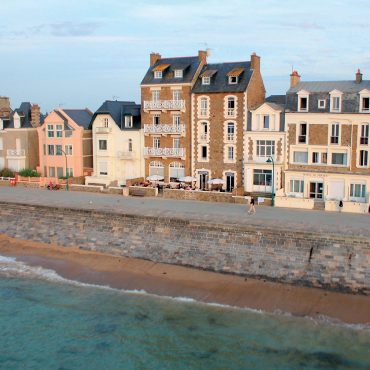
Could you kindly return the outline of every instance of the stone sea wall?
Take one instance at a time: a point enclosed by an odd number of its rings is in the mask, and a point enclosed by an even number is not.
[[[364,239],[350,237],[269,229],[263,227],[201,223],[187,220],[126,215],[85,210],[14,204],[0,202],[0,232],[16,238],[57,244],[63,246],[77,246],[81,248],[123,256],[147,259],[152,261],[191,266],[203,269],[269,279],[278,281],[337,290],[355,292],[370,295],[370,242]]]

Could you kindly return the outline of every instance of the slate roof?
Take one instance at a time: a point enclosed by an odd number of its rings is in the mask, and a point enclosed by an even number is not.
[[[31,110],[32,106],[30,102],[22,102],[19,108],[17,108],[13,111],[11,112],[9,117],[5,118],[3,118],[4,125],[4,129],[14,128],[14,119],[13,117],[16,112],[20,116],[21,124],[21,128],[33,128],[32,124],[31,123]],[[42,123],[44,119],[44,115],[40,114],[40,123]]]
[[[200,64],[199,58],[197,55],[192,57],[183,57],[167,58],[163,58],[157,61],[154,65],[149,68],[144,77],[140,85],[157,84],[165,84],[186,83],[190,83],[193,79],[198,68]],[[163,64],[167,64],[170,66],[164,70],[163,74],[161,79],[155,79],[153,69]],[[179,69],[183,70],[183,78],[174,78],[174,70]]]
[[[271,95],[265,99],[265,102],[278,104],[281,105],[285,105],[286,99],[286,95]]]
[[[69,117],[78,125],[82,127],[86,130],[88,130],[90,125],[91,117],[93,116],[92,112],[88,109],[87,108],[85,109],[62,109],[62,114],[64,113],[63,112]]]
[[[217,64],[208,64],[204,66],[200,74],[200,76],[205,73],[209,70],[217,70],[217,72],[211,77],[211,81],[209,85],[202,85],[202,78],[199,76],[192,90],[193,93],[201,93],[224,92],[243,92],[246,90],[250,80],[253,73],[249,61],[242,62],[221,63]],[[228,84],[228,73],[236,68],[242,68],[245,70],[239,76],[237,84]]]
[[[356,83],[353,79],[348,81],[306,81],[298,83],[295,87],[289,89],[287,93],[296,93],[301,90],[305,90],[313,93],[317,92],[318,93],[323,92],[321,93],[329,92],[333,90],[338,90],[344,93],[357,93],[364,89],[370,89],[370,80],[364,80],[360,83]]]
[[[137,130],[141,129],[141,105],[135,103],[130,101],[105,101],[97,111],[95,112],[90,121],[90,130],[97,115],[104,114],[109,114],[121,130]],[[129,115],[133,115],[133,128],[124,128],[124,117]]]

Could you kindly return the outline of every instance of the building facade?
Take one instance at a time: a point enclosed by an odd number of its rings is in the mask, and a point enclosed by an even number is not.
[[[287,169],[285,173],[285,181],[284,198],[281,205],[297,205],[306,208],[324,208],[328,210],[341,210],[351,212],[368,212],[369,202],[370,176],[369,156],[370,148],[369,134],[370,116],[370,81],[362,80],[362,74],[358,71],[354,80],[350,81],[302,82],[297,72],[293,72],[291,76],[291,87],[287,93],[287,101],[285,118],[287,130]]]
[[[21,103],[20,107],[13,111],[10,107],[10,103],[9,98],[4,97],[0,97],[0,169],[8,168],[16,173],[25,168],[30,168],[35,169],[39,162],[38,139],[37,128],[44,117],[40,114],[40,108],[37,104],[33,104],[26,102]]]
[[[192,91],[192,174],[197,180],[197,187],[203,190],[208,189],[208,181],[212,179],[223,179],[223,190],[230,192],[235,188],[241,188],[243,183],[243,149],[244,133],[247,127],[247,120],[248,110],[262,103],[265,97],[265,90],[260,70],[260,57],[253,53],[250,61],[229,63],[209,64],[204,65],[197,79]]]
[[[44,177],[56,178],[84,176],[91,173],[93,164],[92,145],[92,132],[89,126],[93,113],[87,109],[56,109],[45,118],[44,123],[37,130],[39,141],[39,149],[40,163],[39,170]]]
[[[93,134],[93,150],[94,154],[93,165],[93,176],[86,177],[85,184],[95,184],[107,186],[119,186],[126,185],[126,180],[142,177],[144,176],[144,159],[143,155],[144,141],[143,131],[141,127],[141,116],[140,114],[141,106],[133,102],[113,101],[106,101],[94,114],[90,124]]]
[[[248,118],[248,122],[244,137],[244,189],[247,194],[255,195],[268,196],[280,189],[284,186],[283,181],[284,168],[286,156],[286,139],[284,119],[285,95],[267,97],[265,102],[255,109],[250,111]],[[274,182],[274,187],[271,186]]]
[[[166,183],[191,174],[191,114],[192,110],[191,97],[191,91],[200,72],[207,60],[207,51],[199,51],[198,56],[190,57],[162,58],[160,54],[154,53],[150,54],[150,66],[141,84],[141,117],[144,136],[145,176],[156,175],[163,177]]]

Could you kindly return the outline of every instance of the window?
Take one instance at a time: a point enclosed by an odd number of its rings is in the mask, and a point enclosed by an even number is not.
[[[357,198],[354,200],[361,200],[358,198],[362,198],[364,200],[366,197],[366,185],[364,184],[350,184],[350,197],[353,198]]]
[[[152,100],[156,102],[158,102],[160,99],[160,90],[153,90],[152,93]]]
[[[272,182],[272,170],[263,170],[255,169],[253,172],[253,185],[262,186],[271,186]]]
[[[61,125],[56,125],[56,137],[59,138],[63,137],[63,126]]]
[[[366,150],[360,150],[359,155],[359,166],[363,167],[367,167],[368,165],[368,151]]]
[[[308,163],[308,152],[304,152],[294,151],[293,154],[293,162],[296,163]]]
[[[154,148],[158,149],[159,147],[160,149],[160,138],[158,137],[154,137],[153,140],[153,144]]]
[[[293,193],[298,193],[302,194],[304,191],[304,181],[302,180],[290,180],[290,192]]]
[[[160,123],[160,115],[154,115],[153,118],[153,124],[155,125],[159,125]]]
[[[318,102],[318,108],[321,109],[325,109],[326,105],[326,100],[322,99],[319,99]]]
[[[125,116],[125,128],[132,128],[133,126],[133,116],[129,115],[131,116]]]
[[[63,177],[63,167],[57,167],[57,177],[59,178]]]
[[[367,145],[369,140],[369,124],[362,124],[361,126],[360,143],[360,144]]]
[[[54,145],[48,145],[48,155],[54,155]]]
[[[320,163],[320,153],[318,152],[313,152],[312,155],[312,163]]]
[[[103,121],[104,127],[107,128],[109,127],[109,119],[108,118],[104,118]]]
[[[107,150],[107,140],[99,140],[99,150]]]
[[[333,144],[338,144],[339,142],[339,124],[337,123],[333,124],[332,123],[331,130],[331,134],[330,143]]]
[[[228,160],[234,160],[234,147],[230,146],[228,148]]]
[[[326,153],[321,153],[321,161],[323,164],[327,164],[327,153],[325,152]]]
[[[299,132],[298,139],[298,143],[301,143],[306,144],[307,142],[307,123],[300,123],[299,126]]]
[[[206,76],[202,77],[202,85],[210,85],[210,78],[209,76]]]
[[[66,155],[72,155],[73,153],[72,145],[65,145],[65,151]]]
[[[174,138],[173,141],[173,147],[177,149],[181,148],[180,147],[180,139],[178,138]]]
[[[207,159],[207,146],[203,146],[202,145],[201,150],[202,159]]]
[[[133,151],[133,146],[132,139],[129,139],[128,142],[128,151],[131,152]]]
[[[182,98],[182,91],[180,90],[174,90],[173,93],[173,100],[176,101],[180,101]]]
[[[227,126],[227,140],[230,141],[234,141],[235,133],[235,127],[234,123],[228,123]]]
[[[207,98],[201,98],[200,101],[200,114],[201,116],[205,116],[207,115],[208,107],[208,102]]]
[[[73,168],[67,168],[66,175],[69,177],[73,177]]]
[[[340,97],[338,96],[333,96],[331,99],[331,111],[334,112],[340,112]]]
[[[229,76],[229,84],[237,84],[238,82],[238,77],[236,76]]]
[[[229,116],[234,116],[235,114],[235,98],[231,97],[229,97],[228,100],[227,105],[228,103],[228,107],[227,114]]]
[[[99,166],[99,174],[104,176],[108,175],[108,163],[106,162],[100,162],[98,168]]]
[[[63,154],[62,151],[62,145],[56,145],[56,154],[57,156],[61,156]]]
[[[185,165],[179,162],[172,162],[171,164],[170,162],[169,169],[170,181],[176,181],[180,178],[185,176]]]
[[[162,77],[162,71],[154,71],[154,78],[157,79],[161,79]]]
[[[149,165],[149,175],[157,175],[165,177],[164,176],[164,166],[162,162],[158,161],[151,161]]]
[[[332,164],[335,165],[347,165],[347,153],[332,153]]]
[[[299,97],[299,108],[298,110],[302,112],[307,112],[308,110],[308,97]]]
[[[183,71],[178,69],[177,68],[174,72],[174,77],[177,78],[182,78],[183,76]]]
[[[201,125],[202,129],[201,138],[201,140],[207,140],[208,138],[208,124],[205,122],[204,121]]]
[[[48,124],[47,127],[47,135],[49,138],[54,137],[54,129],[53,125]]]
[[[174,115],[173,118],[173,125],[178,126],[180,126],[181,122],[181,116],[179,115]]]
[[[263,118],[263,128],[265,129],[269,129],[269,115],[264,115]]]
[[[55,177],[55,167],[49,167],[49,177]]]
[[[275,154],[275,141],[269,140],[257,140],[257,156],[260,157],[265,157],[274,156]]]
[[[370,97],[363,97],[362,100],[362,112],[369,112],[370,110]]]

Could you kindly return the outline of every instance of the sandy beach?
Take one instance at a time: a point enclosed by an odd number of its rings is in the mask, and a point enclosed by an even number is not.
[[[15,239],[0,233],[0,255],[15,257],[29,265],[52,269],[65,278],[82,282],[108,286],[120,289],[140,290],[159,295],[175,297],[188,297],[204,302],[211,302],[245,308],[259,309],[268,312],[282,311],[297,316],[308,316],[312,317],[325,316],[348,323],[355,324],[370,323],[370,297],[327,291],[320,289],[296,286],[243,277],[210,272],[186,267],[157,263],[149,261],[115,256],[72,248]]]

